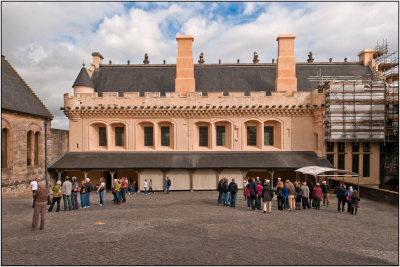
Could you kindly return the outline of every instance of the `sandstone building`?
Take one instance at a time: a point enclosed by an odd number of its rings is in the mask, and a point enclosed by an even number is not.
[[[31,179],[45,179],[45,133],[47,132],[48,151],[53,151],[47,155],[49,163],[67,151],[68,131],[51,129],[51,121],[53,116],[42,102],[36,95],[7,60],[2,55],[2,68],[1,91],[2,98],[1,107],[2,114],[1,117],[2,132],[1,137],[2,148],[1,161],[1,182],[3,195],[11,195],[31,192],[29,184]]]
[[[99,177],[106,177],[108,187],[113,177],[125,177],[136,180],[142,190],[144,179],[152,179],[154,190],[163,190],[166,176],[171,176],[174,190],[195,190],[216,189],[220,177],[236,178],[240,187],[244,176],[258,176],[275,180],[279,176],[285,179],[296,179],[295,169],[310,165],[333,166],[354,171],[353,164],[358,165],[361,184],[379,184],[380,141],[366,138],[357,140],[326,140],[325,121],[326,88],[311,78],[318,73],[322,76],[337,77],[351,76],[366,77],[373,75],[373,53],[367,49],[359,54],[360,62],[313,62],[312,55],[306,63],[296,62],[294,54],[295,35],[282,33],[278,38],[278,57],[276,63],[260,63],[256,52],[252,63],[206,64],[202,54],[198,64],[194,64],[192,49],[194,38],[190,36],[177,36],[177,55],[176,64],[150,64],[146,53],[144,64],[102,64],[103,56],[97,52],[92,53],[93,61],[89,69],[82,68],[73,85],[74,94],[64,94],[64,113],[69,119],[69,151],[49,167],[60,178],[66,174],[80,178],[89,177],[97,184]],[[360,157],[358,161],[352,160],[355,153]],[[355,152],[354,147],[360,148]]]

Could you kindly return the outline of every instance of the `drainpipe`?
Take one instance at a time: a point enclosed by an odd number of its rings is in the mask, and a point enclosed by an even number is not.
[[[47,169],[47,126],[48,124],[47,119],[45,119],[44,124],[44,131],[45,141],[44,143],[45,147],[44,151],[45,150],[44,164],[45,170],[45,175],[44,177],[46,185],[46,188],[48,188],[48,184]]]

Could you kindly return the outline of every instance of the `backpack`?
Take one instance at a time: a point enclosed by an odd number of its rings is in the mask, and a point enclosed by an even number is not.
[[[74,192],[78,192],[78,184],[76,183],[75,182],[72,186],[72,191]]]
[[[168,178],[167,183],[170,187],[171,185],[171,180],[169,179]]]
[[[87,188],[87,192],[90,193],[92,191],[93,187],[91,183],[89,183],[91,182],[87,183],[86,188]]]

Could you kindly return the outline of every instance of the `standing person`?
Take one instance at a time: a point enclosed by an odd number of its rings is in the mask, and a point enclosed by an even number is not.
[[[326,202],[326,206],[329,207],[329,194],[330,188],[326,181],[323,181],[322,183],[321,190],[322,188],[323,198],[323,205],[324,207]]]
[[[136,194],[136,182],[134,179],[133,184],[133,188],[132,186],[134,194]]]
[[[258,208],[258,203],[257,194],[258,192],[256,183],[254,178],[252,178],[248,186],[249,186],[251,202],[251,206],[254,211],[257,206]]]
[[[120,194],[121,189],[121,185],[118,179],[116,179],[114,180],[115,184],[115,188],[116,196],[115,200],[116,198],[115,204],[121,204],[122,201],[121,196],[121,192]]]
[[[351,214],[357,215],[357,210],[359,207],[359,203],[360,199],[357,191],[356,190],[354,191],[353,192],[351,196],[351,203],[352,207],[351,210]]]
[[[166,183],[167,194],[171,193],[170,192],[170,188],[172,184],[171,181],[171,180],[168,175],[166,179],[167,180]]]
[[[61,182],[59,179],[56,184],[53,188],[53,197],[52,202],[48,210],[48,212],[52,212],[53,207],[54,207],[55,202],[57,202],[57,207],[56,212],[59,212],[60,210],[60,202],[62,194]]]
[[[81,209],[87,207],[86,195],[87,195],[86,185],[86,181],[85,179],[81,182],[80,193]]]
[[[314,208],[314,199],[313,194],[314,186],[312,182],[310,182],[308,188],[309,186],[309,206],[312,208]]]
[[[350,185],[349,190],[346,191],[345,195],[345,199],[347,203],[347,212],[349,212],[350,214],[351,210],[351,200],[352,202],[351,197],[352,193],[354,192],[352,186],[351,187]]]
[[[229,206],[234,207],[235,207],[236,199],[238,190],[238,186],[236,182],[235,183],[235,178],[233,178],[231,183],[229,185],[229,190],[231,197],[231,205]]]
[[[246,200],[247,195],[246,194],[246,190],[248,183],[248,179],[250,178],[246,177],[245,177],[243,181],[243,189],[244,199]]]
[[[336,191],[338,202],[338,210],[340,213],[340,205],[342,208],[342,212],[344,212],[345,200],[345,195],[346,191],[344,187],[343,188],[343,183],[341,183],[337,186]]]
[[[86,206],[89,207],[90,207],[90,193],[93,189],[93,185],[90,182],[90,178],[86,178],[86,188],[87,192],[86,197]]]
[[[250,187],[249,183],[248,183],[245,190],[247,202],[248,209],[250,210],[251,204],[250,188]]]
[[[295,202],[295,198],[296,190],[292,182],[288,181],[287,180],[288,186],[287,184],[288,190],[288,198],[290,211],[295,212],[295,207],[296,203]]]
[[[46,187],[45,186],[44,182],[38,182],[38,187],[33,194],[33,196],[35,199],[35,204],[33,216],[32,221],[31,231],[33,231],[37,229],[38,222],[39,218],[39,214],[41,218],[40,230],[44,230],[45,220],[46,208],[48,193],[49,193]]]
[[[283,194],[283,201],[284,199],[283,208],[286,210],[290,209],[289,208],[289,202],[288,198],[289,194],[288,189],[288,181],[285,181]]]
[[[147,191],[148,183],[146,178],[143,185],[144,185],[144,193],[142,193],[146,195],[147,193]]]
[[[316,183],[316,187],[315,185],[313,192],[315,204],[315,208],[319,210],[320,208],[320,200],[322,196],[322,189],[320,187],[319,183]]]
[[[152,180],[151,178],[148,185],[149,187],[148,193],[150,194],[152,192],[154,195],[154,192],[152,188]]]
[[[105,180],[102,176],[100,179],[100,184],[97,190],[97,191],[99,194],[100,202],[100,206],[105,206],[106,203],[105,196],[106,189],[105,184]]]
[[[63,197],[64,209],[65,211],[69,210],[70,212],[72,209],[72,203],[71,198],[72,184],[69,180],[69,177],[67,176],[66,175],[64,183],[62,185],[62,193]]]
[[[300,210],[301,208],[302,195],[302,191],[300,185],[300,183],[299,182],[295,182],[295,189],[296,195],[295,193],[296,203],[296,210]]]
[[[262,196],[263,192],[263,188],[260,184],[260,181],[258,181],[257,184],[257,201],[258,201],[257,205],[257,209],[260,210],[261,210]],[[268,181],[269,183],[269,180],[265,180]]]
[[[136,194],[134,181],[130,181],[129,186],[129,196],[131,194],[135,194],[135,192]]]
[[[223,194],[223,190],[222,189],[224,180],[225,179],[221,178],[218,183],[217,187],[218,195],[218,204],[220,204],[224,201],[222,199]]]
[[[229,190],[228,179],[226,178],[224,178],[224,181],[222,185],[223,195],[223,204],[226,206],[228,206]]]
[[[262,195],[264,203],[264,207],[263,211],[265,214],[268,210],[268,213],[271,213],[272,207],[272,202],[273,196],[274,194],[273,189],[270,185],[270,181],[268,180],[266,180],[262,191]]]
[[[77,210],[78,208],[78,202],[77,197],[79,189],[79,186],[76,180],[76,178],[74,175],[72,178],[72,187],[71,194],[72,208],[73,210]]]
[[[38,188],[38,182],[34,179],[32,179],[30,183],[31,188],[32,192],[33,200],[32,208],[34,208],[35,204],[35,199],[34,194],[35,192]]]
[[[302,192],[302,205],[303,209],[307,209],[306,208],[310,209],[309,200],[308,202],[310,193],[309,188],[306,184],[306,182],[303,182],[303,185],[300,187]]]
[[[282,182],[280,177],[278,177],[277,187],[276,188],[277,198],[278,206],[278,210],[283,210],[284,192],[284,187],[283,182]]]
[[[126,191],[127,185],[126,181],[124,177],[122,177],[121,180],[121,185],[120,192],[122,203],[126,203]]]

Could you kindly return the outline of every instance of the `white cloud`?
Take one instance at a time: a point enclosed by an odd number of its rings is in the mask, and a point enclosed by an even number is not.
[[[204,51],[206,63],[216,63],[220,58],[223,63],[234,62],[238,59],[242,62],[251,62],[253,52],[258,51],[260,62],[268,62],[277,57],[277,46],[276,37],[281,33],[296,33],[295,52],[297,61],[306,61],[308,52],[312,51],[316,61],[327,61],[330,56],[336,61],[342,61],[345,56],[351,61],[356,61],[358,52],[365,48],[373,48],[379,40],[387,37],[393,48],[398,47],[398,4],[393,2],[337,2],[281,3],[245,2],[237,15],[229,13],[230,3],[184,3],[152,3],[144,2],[136,3],[128,10],[124,7],[125,3],[74,2],[42,3],[16,2],[4,2],[2,6],[2,37],[3,53],[10,62],[34,90],[55,116],[53,127],[65,129],[68,125],[68,120],[59,109],[63,104],[63,93],[72,92],[71,87],[81,67],[83,60],[88,66],[91,61],[91,52],[98,51],[103,54],[106,63],[110,59],[115,63],[125,63],[127,59],[134,63],[141,63],[145,52],[149,53],[150,63],[161,63],[164,58],[169,63],[175,63],[177,50],[175,36],[179,34],[194,34],[193,54],[196,63],[199,53]]]

